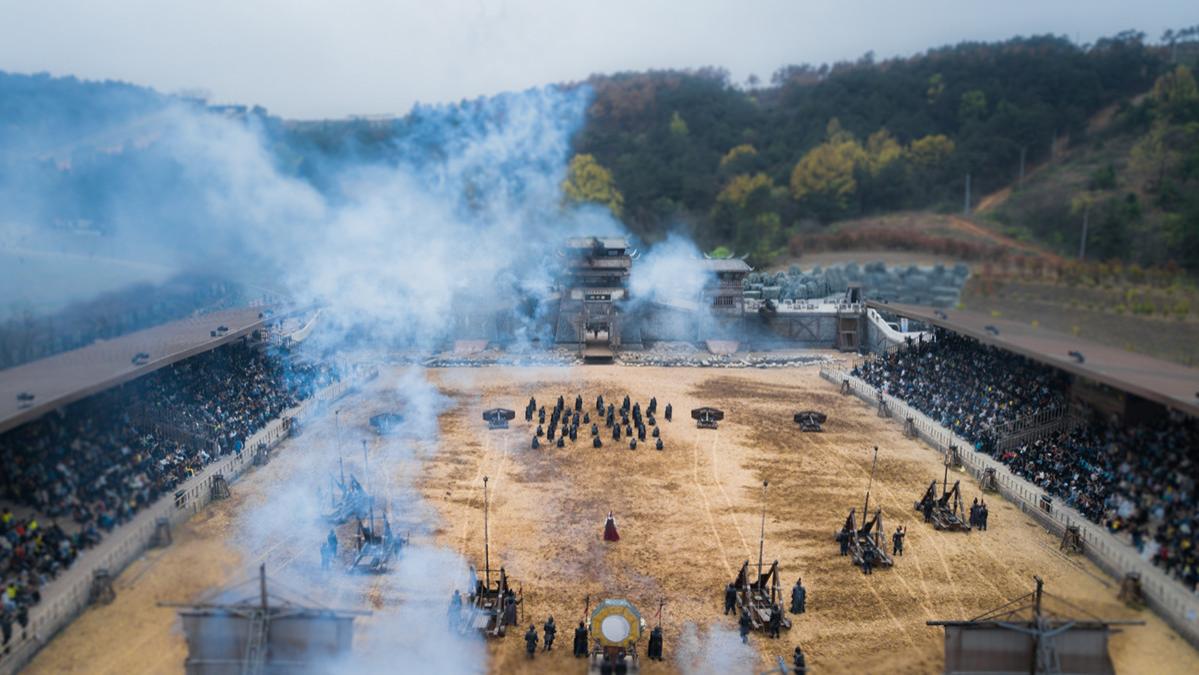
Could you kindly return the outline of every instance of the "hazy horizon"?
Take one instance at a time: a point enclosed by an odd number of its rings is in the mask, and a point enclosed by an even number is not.
[[[292,119],[338,118],[353,115],[403,115],[416,103],[445,103],[614,72],[709,67],[726,68],[737,83],[754,74],[765,83],[776,69],[790,64],[846,62],[873,51],[877,59],[907,56],[944,45],[1043,34],[1061,35],[1082,44],[1128,29],[1141,30],[1153,41],[1167,28],[1179,28],[1199,22],[1189,5],[1179,2],[1137,5],[1106,0],[1089,4],[1084,13],[1073,3],[1016,2],[984,6],[929,0],[901,5],[878,2],[787,2],[783,0],[751,0],[745,3],[616,2],[573,5],[522,0],[427,3],[350,0],[339,3],[263,1],[247,4],[226,1],[164,3],[130,0],[103,7],[77,0],[34,5],[0,2],[0,70],[129,82],[169,93],[205,93],[211,102],[262,105],[275,114]]]

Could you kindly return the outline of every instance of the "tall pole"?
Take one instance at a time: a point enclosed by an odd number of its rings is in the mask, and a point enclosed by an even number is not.
[[[339,418],[340,413],[340,409],[335,409],[335,426],[337,447],[339,456],[340,458],[341,452],[341,438]]]
[[[758,567],[759,579],[761,579],[763,566],[764,546],[764,533],[766,513],[766,497],[768,481],[763,480],[761,525],[760,534],[759,558]]]
[[[340,409],[335,409],[335,425],[337,450],[339,458],[339,463],[340,479],[344,490],[345,483],[344,474],[344,467],[342,463],[342,443],[339,419]]]
[[[1038,576],[1034,576],[1036,584],[1036,588],[1034,596],[1033,619],[1034,626],[1032,655],[1029,671],[1030,675],[1035,675],[1038,670],[1038,659],[1041,646],[1042,632],[1041,613],[1042,591],[1043,582],[1042,578]]]
[[[484,482],[485,503],[484,518],[485,540],[485,570],[486,588],[490,588],[489,542],[489,520],[488,516],[489,508],[488,477],[484,476],[483,480]]]
[[[374,524],[373,520],[374,514],[373,507],[375,499],[370,486],[370,477],[367,441],[363,438],[362,443],[364,462],[364,478],[366,482],[366,490],[369,501],[369,511],[370,525],[372,537],[374,536]]]
[[[1025,171],[1026,147],[1022,146],[1020,150],[1020,159],[1019,170],[1018,185],[1022,187],[1025,175]]]
[[[945,459],[944,469],[943,488],[942,495],[947,491],[947,475],[949,466],[951,461],[949,456],[947,452]]]
[[[1080,238],[1079,254],[1078,256],[1079,260],[1084,260],[1086,251],[1086,243],[1088,231],[1089,217],[1090,203],[1089,199],[1084,208],[1082,232]]]
[[[265,567],[265,563],[260,563],[260,591],[261,607],[264,612],[267,610],[268,606],[267,589],[266,584]]]
[[[965,193],[963,213],[964,216],[970,216],[971,198],[971,175],[967,172],[965,179]]]
[[[870,493],[875,472],[875,468],[877,463],[878,447],[874,446],[874,455],[868,488],[866,493],[865,502],[862,515],[863,522],[866,520],[868,511]]]

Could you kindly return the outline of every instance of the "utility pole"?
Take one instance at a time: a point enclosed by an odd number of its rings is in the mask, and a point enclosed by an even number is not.
[[[1018,181],[1018,186],[1022,188],[1025,175],[1026,146],[1022,146],[1020,150],[1020,157]]]
[[[1088,200],[1084,207],[1083,222],[1078,255],[1079,260],[1084,260],[1086,251],[1086,242],[1088,234],[1090,200]]]
[[[965,193],[963,213],[964,216],[969,216],[971,207],[971,175],[967,172],[965,180]]]

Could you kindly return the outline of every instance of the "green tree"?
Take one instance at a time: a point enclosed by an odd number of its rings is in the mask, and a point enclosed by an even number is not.
[[[927,78],[926,97],[927,103],[931,105],[937,102],[945,89],[944,77],[940,73],[936,73]]]
[[[1199,88],[1189,68],[1184,65],[1178,65],[1174,69],[1163,74],[1155,82],[1151,95],[1154,101],[1158,105],[1160,114],[1179,121],[1191,119],[1199,109]]]
[[[779,215],[773,212],[766,212],[756,215],[752,222],[752,228],[748,235],[742,233],[739,239],[750,241],[751,251],[750,258],[753,264],[761,266],[766,264],[775,257],[776,248],[781,244],[782,225]]]
[[[975,88],[962,94],[959,106],[959,119],[964,124],[968,122],[980,120],[987,114],[987,100],[984,92]]]
[[[680,137],[686,137],[689,133],[689,129],[686,122],[677,110],[673,112],[669,125],[669,128],[672,135]]]
[[[621,193],[615,186],[610,172],[598,163],[592,154],[579,154],[572,158],[568,170],[568,175],[562,186],[565,199],[571,203],[581,203],[590,202],[606,205],[617,218],[621,217],[624,205],[624,199]]]

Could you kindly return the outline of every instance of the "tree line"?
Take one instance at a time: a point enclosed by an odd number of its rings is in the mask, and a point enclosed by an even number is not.
[[[801,65],[778,69],[767,86],[738,86],[720,69],[631,73],[590,78],[595,96],[575,149],[594,179],[596,169],[608,172],[612,183],[595,188],[619,197],[621,218],[638,234],[651,240],[674,228],[685,228],[705,246],[726,245],[763,262],[779,251],[791,233],[816,230],[837,220],[904,209],[960,210],[964,207],[967,176],[975,198],[1016,181],[1023,168],[1044,160],[1057,148],[1085,136],[1089,118],[1105,107],[1149,90],[1168,65],[1168,46],[1148,44],[1141,33],[1126,32],[1083,46],[1055,36],[1018,38],[996,43],[967,43],[931,50],[912,57],[876,61],[870,53],[856,61],[825,66]]]
[[[1085,212],[1094,228],[1093,254],[1118,257],[1135,248],[1127,242],[1144,238],[1143,248],[1186,251],[1197,229],[1195,134],[1185,75],[1174,69],[1199,47],[1199,29],[1180,29],[1151,44],[1141,33],[1125,32],[1082,46],[1057,36],[1021,37],[994,43],[966,43],[933,49],[910,57],[876,60],[871,53],[849,63],[783,66],[766,82],[733,83],[725,70],[654,71],[597,76],[563,87],[589,87],[592,93],[582,129],[575,135],[564,193],[566,201],[603,203],[636,235],[651,242],[682,230],[708,249],[719,247],[749,255],[755,264],[768,263],[797,235],[818,235],[838,220],[902,210],[960,211],[965,205],[968,180],[973,203],[1065,149],[1088,141],[1091,118],[1111,106],[1119,107],[1117,130],[1142,136],[1131,161],[1097,172],[1084,194],[1063,195],[1057,208],[1031,214],[1043,221],[1032,235],[1052,243]],[[337,190],[336,175],[347,162],[399,162],[405,153],[437,153],[439,140],[419,107],[400,119],[286,123],[256,107],[245,114],[267,137],[280,169],[329,192]],[[44,76],[0,76],[0,138],[16,148],[28,130],[84,132],[119,124],[119,118],[161,109],[166,97],[122,83],[88,83]],[[48,206],[19,198],[36,190],[15,191],[1,211],[62,220],[104,213],[114,180],[150,175],[149,183],[167,189],[180,177],[178,163],[146,151],[81,156],[68,148],[70,169],[64,172],[62,159],[35,153],[0,158],[9,168],[65,195]],[[475,101],[455,107],[467,118]],[[160,216],[177,217],[178,202]],[[1194,255],[1185,264],[1199,270]]]

